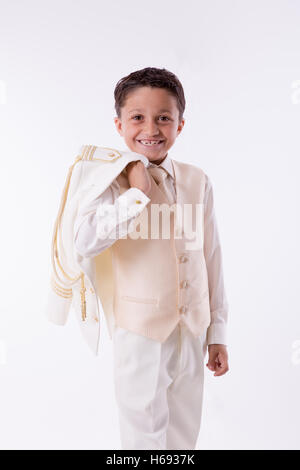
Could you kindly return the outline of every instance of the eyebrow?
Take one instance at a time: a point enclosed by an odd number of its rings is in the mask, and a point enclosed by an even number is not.
[[[141,109],[133,109],[129,111],[130,113],[133,112],[143,112],[143,110]],[[168,109],[160,109],[159,112],[167,112],[171,114],[171,111]]]

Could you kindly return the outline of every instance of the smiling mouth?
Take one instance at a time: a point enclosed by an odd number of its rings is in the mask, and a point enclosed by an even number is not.
[[[164,141],[165,140],[151,141],[138,140],[136,141],[145,147],[157,147],[161,145]]]

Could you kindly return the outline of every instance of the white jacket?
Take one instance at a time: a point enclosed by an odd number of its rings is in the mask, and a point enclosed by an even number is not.
[[[88,345],[98,345],[92,349],[94,354],[98,354],[100,334],[99,298],[96,294],[95,279],[95,267],[92,258],[87,258],[78,254],[74,247],[75,223],[76,215],[82,204],[87,204],[105,191],[124,169],[129,162],[141,160],[148,169],[149,161],[144,155],[129,151],[122,151],[105,147],[100,147],[89,145],[83,145],[74,163],[70,166],[63,191],[60,205],[54,226],[51,251],[52,268],[51,273],[51,288],[47,299],[46,314],[48,320],[58,325],[66,325],[71,305],[74,309],[80,326],[81,333]],[[104,304],[103,309],[105,313],[110,337],[112,337],[113,316],[106,313],[111,310]],[[101,254],[101,262],[105,274],[105,267],[108,262],[106,251]],[[108,303],[111,293],[107,292],[106,298]],[[99,324],[95,329],[95,322]]]

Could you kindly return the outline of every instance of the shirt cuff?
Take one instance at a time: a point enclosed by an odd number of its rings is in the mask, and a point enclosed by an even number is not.
[[[227,345],[227,328],[225,324],[223,323],[213,323],[208,327],[207,332],[207,344],[220,344]]]
[[[128,207],[133,207],[137,210],[136,211],[137,214],[143,210],[150,200],[150,199],[144,192],[139,189],[135,187],[131,187],[118,197],[118,201],[120,201],[120,203],[124,204]]]
[[[119,227],[120,232],[119,235],[121,237],[131,233],[134,229],[135,220],[140,214],[144,210],[145,206],[149,203],[150,199],[146,194],[136,187],[132,187],[126,191],[118,198],[121,205],[127,208],[128,214],[127,219],[129,222],[129,226],[125,227],[121,225]]]
[[[125,191],[124,193],[117,197],[114,204],[100,204],[97,209],[96,213],[97,221],[97,238],[106,238],[109,233],[109,237],[115,238],[117,239],[124,236],[128,232],[127,225],[128,221],[134,222],[135,218],[138,217],[150,200],[150,198],[138,188],[132,187]],[[119,230],[119,235],[116,234],[116,229]]]

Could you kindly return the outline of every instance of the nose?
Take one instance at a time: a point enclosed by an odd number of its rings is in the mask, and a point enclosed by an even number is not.
[[[143,131],[145,135],[146,135],[149,137],[153,137],[158,134],[159,134],[159,130],[157,124],[151,120],[145,123],[144,131]]]

